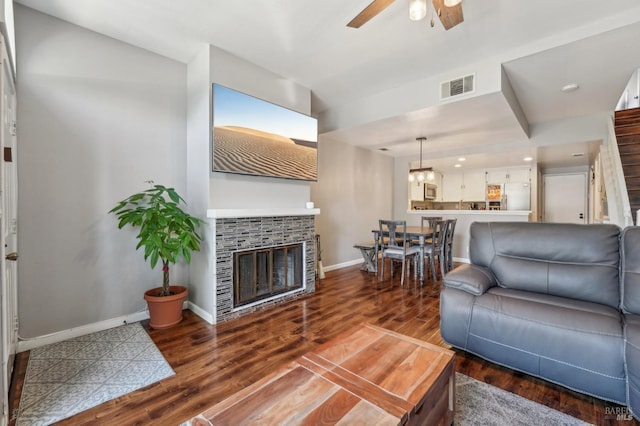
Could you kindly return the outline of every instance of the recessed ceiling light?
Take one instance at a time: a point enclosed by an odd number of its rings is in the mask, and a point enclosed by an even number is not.
[[[533,158],[531,157],[526,157],[522,159],[524,160],[523,161],[529,162],[533,160]]]
[[[571,156],[576,157],[580,157],[584,155],[585,154],[581,152],[579,153],[572,153]]]
[[[382,147],[384,148],[379,148],[380,151],[389,151],[389,149],[387,148]]]
[[[566,93],[576,91],[579,87],[579,85],[574,83],[573,83],[565,85],[561,89],[561,91]]]
[[[460,168],[461,166],[461,164],[455,164],[454,167],[456,168]]]
[[[466,160],[466,159],[465,157],[461,157],[457,159],[459,160],[458,161],[462,162]]]

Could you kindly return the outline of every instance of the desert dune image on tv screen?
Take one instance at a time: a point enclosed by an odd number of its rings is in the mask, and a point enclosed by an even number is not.
[[[275,177],[313,181],[317,180],[317,121],[313,118],[233,90],[214,83],[213,165],[213,171]]]

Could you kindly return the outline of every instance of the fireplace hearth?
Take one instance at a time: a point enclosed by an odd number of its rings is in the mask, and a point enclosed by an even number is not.
[[[303,288],[304,268],[303,261],[304,243],[272,247],[241,251],[234,253],[234,308],[249,304],[257,301],[267,299],[280,294]]]
[[[215,237],[214,252],[214,307],[215,311],[213,322],[221,322],[236,318],[266,307],[303,296],[315,291],[315,215],[320,213],[318,209],[285,209],[280,211],[250,210],[214,210],[209,217],[213,219],[213,229]],[[243,270],[254,272],[246,277],[238,278],[237,273]],[[236,289],[236,283],[249,283],[246,290]]]

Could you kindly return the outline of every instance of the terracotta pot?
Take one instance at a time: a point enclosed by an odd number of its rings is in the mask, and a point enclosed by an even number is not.
[[[182,319],[182,315],[183,303],[188,294],[188,288],[181,286],[169,286],[171,296],[158,296],[162,291],[161,287],[152,289],[145,292],[144,298],[147,302],[149,311],[150,319],[149,326],[155,329],[163,329],[171,327],[179,323]]]

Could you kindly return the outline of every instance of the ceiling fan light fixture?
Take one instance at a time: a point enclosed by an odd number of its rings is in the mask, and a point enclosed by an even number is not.
[[[410,0],[409,5],[409,16],[412,21],[418,21],[422,19],[426,16],[427,12],[427,0]]]
[[[444,0],[444,5],[447,7],[453,7],[461,3],[462,0]]]

